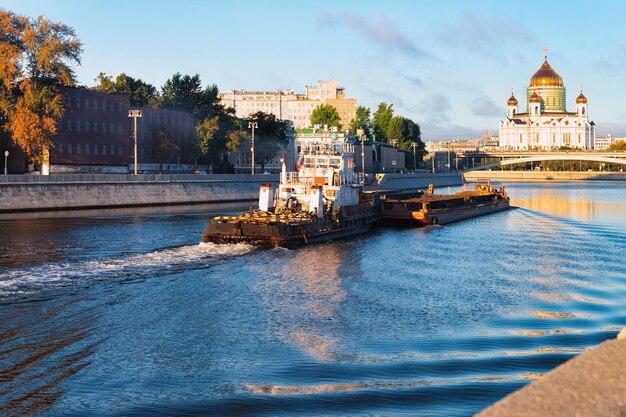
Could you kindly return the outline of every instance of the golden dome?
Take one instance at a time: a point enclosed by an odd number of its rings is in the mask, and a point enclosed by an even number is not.
[[[551,87],[556,86],[563,87],[563,80],[559,74],[549,65],[546,58],[542,65],[530,79],[530,87],[540,87],[549,86]]]
[[[533,93],[530,97],[529,101],[532,103],[540,103],[541,101],[541,97],[535,92],[533,92]]]
[[[507,105],[510,106],[516,106],[518,105],[518,101],[517,100],[514,96],[513,93],[509,99],[508,98]]]
[[[585,104],[587,103],[587,99],[581,91],[577,98],[576,99],[576,103],[579,104]]]

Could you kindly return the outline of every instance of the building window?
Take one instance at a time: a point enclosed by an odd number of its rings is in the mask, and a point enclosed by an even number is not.
[[[102,155],[107,155],[107,150],[106,145],[102,145]]]
[[[72,122],[73,121],[69,120],[67,122],[67,129],[68,131],[72,131]]]
[[[71,97],[67,96],[66,99],[66,103],[68,108],[71,108]]]
[[[112,100],[110,103],[110,111],[113,112],[114,110],[114,104],[115,104]]]
[[[115,156],[115,147],[114,145],[110,145],[110,154],[111,156]]]
[[[57,146],[58,153],[62,154],[63,152],[63,145],[62,143],[58,143]]]
[[[88,109],[89,109],[89,99],[85,99],[85,108]]]
[[[85,147],[85,152],[88,156],[90,153],[90,144],[86,144]]]
[[[98,155],[98,145],[94,145],[94,155]]]
[[[114,123],[110,123],[109,129],[110,127],[110,133],[113,134],[115,133]]]
[[[85,132],[89,132],[90,128],[90,124],[89,122],[85,122]]]
[[[81,132],[81,123],[80,121],[76,121],[76,130],[77,132]]]
[[[123,133],[123,129],[122,124],[118,124],[118,133],[121,134]]]
[[[123,147],[124,146],[120,145],[118,147],[118,154],[119,156],[123,156]]]
[[[67,150],[68,154],[72,154],[72,145],[71,143],[67,145]]]
[[[94,110],[98,110],[98,101],[95,99],[93,99],[93,108]]]
[[[81,154],[81,145],[80,143],[76,145],[76,152],[77,154]]]
[[[106,123],[102,122],[102,133],[106,133]]]
[[[77,97],[76,100],[76,107],[79,108],[81,107],[81,101],[79,97]]]
[[[93,122],[93,130],[96,134],[98,131],[98,126],[97,122]]]

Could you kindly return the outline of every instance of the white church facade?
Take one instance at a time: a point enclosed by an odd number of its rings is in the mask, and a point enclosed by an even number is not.
[[[507,150],[555,150],[565,147],[572,149],[593,149],[595,138],[595,125],[588,117],[588,101],[581,91],[576,100],[576,112],[566,112],[566,91],[561,76],[549,65],[546,54],[543,64],[531,78],[527,92],[527,104],[525,112],[519,112],[518,101],[512,94],[507,103],[506,119],[500,122],[499,128],[500,148]]]

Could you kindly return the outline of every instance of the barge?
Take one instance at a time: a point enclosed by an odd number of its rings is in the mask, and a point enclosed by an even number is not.
[[[430,184],[426,195],[420,190],[416,193],[389,193],[381,195],[379,201],[379,223],[395,225],[442,225],[504,210],[510,208],[510,200],[503,186],[495,190],[490,183],[478,183],[475,189],[470,191],[463,191],[450,195],[434,194],[434,185]]]
[[[363,193],[363,175],[354,171],[354,141],[348,138],[337,138],[337,134],[329,134],[303,145],[295,172],[287,172],[283,158],[280,185],[276,188],[271,184],[264,184],[260,187],[259,200],[259,209],[232,216],[218,216],[211,219],[202,234],[203,241],[217,243],[246,243],[258,246],[280,246],[290,248],[308,244],[351,236],[367,232],[378,218],[376,196]]]

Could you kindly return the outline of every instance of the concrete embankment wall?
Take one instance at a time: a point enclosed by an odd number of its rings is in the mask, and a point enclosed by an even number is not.
[[[278,175],[262,175],[258,176],[238,175],[186,176],[124,176],[106,175],[100,176],[94,175],[90,177],[65,175],[44,177],[20,177],[4,182],[0,178],[0,212],[17,212],[68,209],[106,208],[215,203],[249,201],[257,200],[260,184],[265,183],[278,183]]]
[[[381,174],[377,175],[378,183],[378,187],[366,187],[371,190],[379,189],[388,190],[400,190],[404,191],[409,190],[426,189],[430,183],[436,187],[453,186],[462,185],[462,176],[456,173],[439,173],[435,174],[429,173],[416,173],[414,174]]]
[[[615,340],[606,341],[559,366],[540,379],[518,390],[479,413],[476,417],[508,417],[513,416],[536,417],[567,417],[571,416],[586,417],[624,417],[626,413],[626,344],[626,329],[623,329]]]
[[[278,184],[279,175],[137,175],[90,174],[78,175],[67,174],[44,176],[16,176],[0,177],[0,213],[27,212],[73,209],[96,209],[126,207],[141,207],[254,201],[258,199],[259,186],[264,183]],[[384,174],[378,176],[378,186],[366,187],[371,190],[381,189],[404,190],[414,190],[427,187],[431,183],[438,186],[461,185],[462,177],[456,174],[439,174],[420,173],[416,174]]]
[[[618,181],[626,181],[626,173],[622,173],[589,171],[474,171],[464,173],[464,177],[466,181],[473,181],[481,179],[485,179],[501,181],[570,181],[593,180]]]

